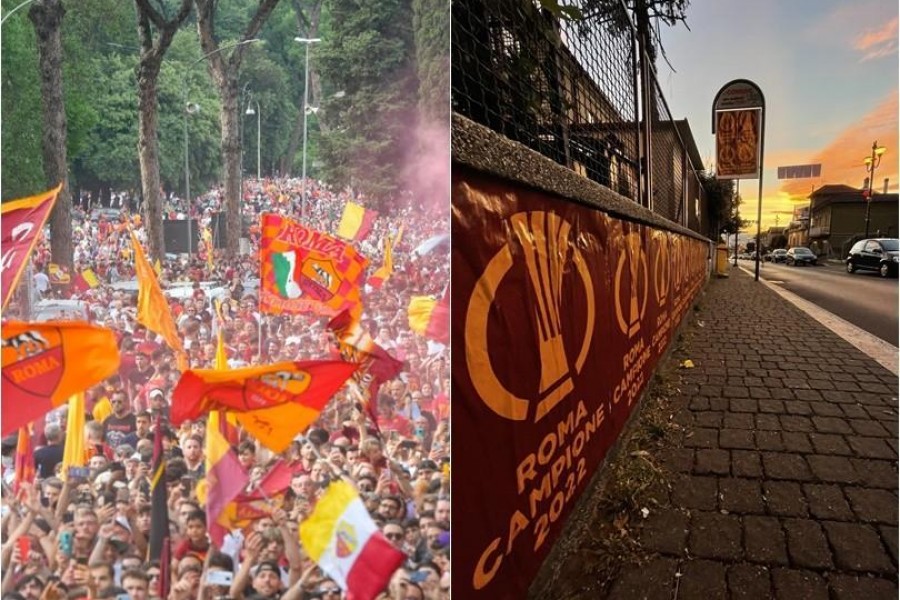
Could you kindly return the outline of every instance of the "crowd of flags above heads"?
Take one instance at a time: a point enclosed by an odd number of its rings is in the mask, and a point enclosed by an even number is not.
[[[182,375],[172,394],[172,424],[207,415],[206,478],[201,486],[212,537],[219,545],[226,532],[272,511],[272,499],[290,486],[290,470],[277,465],[251,493],[245,490],[249,479],[236,457],[230,432],[237,423],[273,452],[281,452],[314,422],[332,396],[347,383],[364,404],[377,429],[377,413],[373,401],[381,384],[397,376],[404,365],[375,343],[359,322],[363,307],[361,292],[368,261],[350,242],[365,239],[379,214],[348,201],[336,237],[307,227],[283,216],[267,214],[262,217],[260,311],[272,314],[309,313],[333,317],[328,326],[337,339],[341,360],[296,361],[228,370],[220,330],[215,369],[189,369],[178,331],[158,279],[160,268],[151,266],[135,233],[129,228],[138,283],[137,321],[163,338],[175,354]],[[84,392],[117,372],[120,360],[114,331],[80,322],[4,323],[2,334],[2,435],[19,430],[16,482],[34,481],[35,473],[30,461],[31,423],[68,401],[68,430],[84,428]],[[357,598],[374,598],[404,558],[378,531],[352,486],[338,481],[330,487],[307,522],[301,525],[301,540],[324,570]],[[2,302],[5,309],[60,191],[59,187],[43,194],[3,204],[2,237],[3,258]],[[411,330],[445,344],[449,339],[449,285],[440,299],[429,296],[414,296],[407,311]],[[159,427],[151,470],[153,521],[167,522],[165,471]],[[403,236],[403,226],[393,237],[385,236],[383,261],[366,282],[378,291],[393,273],[393,252]],[[63,469],[85,464],[82,436],[67,436]],[[168,550],[168,531],[161,527],[150,541],[151,558],[162,558]],[[77,292],[98,286],[98,280],[89,268],[68,280]],[[427,253],[444,241],[438,235],[415,250]],[[211,236],[206,236],[207,261],[212,257]],[[56,269],[56,282],[63,283],[68,275]]]

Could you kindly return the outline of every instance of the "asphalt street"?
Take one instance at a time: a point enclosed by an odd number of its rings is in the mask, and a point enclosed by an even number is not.
[[[876,272],[865,272],[847,273],[842,264],[828,263],[814,267],[793,267],[782,264],[762,263],[760,276],[777,285],[826,310],[889,343],[898,347],[898,278],[882,279]],[[755,268],[753,261],[738,261],[739,265],[751,271]]]

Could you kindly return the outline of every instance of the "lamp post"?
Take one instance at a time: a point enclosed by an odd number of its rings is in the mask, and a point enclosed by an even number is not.
[[[303,118],[302,185],[301,218],[305,218],[306,211],[307,197],[306,164],[307,160],[307,119],[309,111],[308,103],[309,99],[309,51],[310,45],[321,41],[321,38],[309,38],[295,37],[294,41],[306,44],[305,69],[305,82],[304,91]]]
[[[257,147],[257,185],[261,180],[261,119],[261,114],[259,101],[251,97],[248,103],[245,113],[247,115],[257,115],[257,128],[258,132]],[[256,105],[255,111],[251,104],[253,103],[254,101]]]
[[[186,215],[187,227],[188,255],[192,255],[192,233],[190,213],[191,205],[189,168],[189,147],[188,124],[188,115],[199,112],[199,105],[188,102],[188,77],[192,68],[210,56],[235,47],[261,41],[258,37],[226,45],[205,54],[189,64],[182,78],[183,98],[184,146],[184,164]]]
[[[871,154],[864,159],[864,162],[868,176],[868,186],[864,193],[867,201],[865,219],[865,238],[869,238],[870,214],[870,210],[873,193],[873,184],[875,171],[880,164],[882,155],[886,152],[886,148],[878,145],[876,140],[872,146]]]
[[[36,0],[25,0],[11,10],[5,15],[0,20],[0,26],[11,16],[20,9]]]

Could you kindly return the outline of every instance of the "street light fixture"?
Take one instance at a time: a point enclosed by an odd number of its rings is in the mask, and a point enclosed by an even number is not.
[[[11,16],[20,9],[36,0],[25,0],[11,10],[5,15],[0,20],[0,26]]]
[[[865,238],[869,238],[870,214],[870,210],[873,193],[873,184],[875,171],[880,164],[882,155],[886,152],[886,148],[878,145],[876,140],[872,146],[871,155],[867,156],[863,161],[866,167],[866,171],[868,175],[868,189],[863,191],[866,198],[865,231]]]
[[[189,64],[182,79],[183,93],[183,104],[182,108],[184,128],[184,167],[186,211],[188,255],[192,255],[192,233],[190,213],[191,206],[189,164],[188,115],[199,112],[199,105],[188,102],[188,76],[195,65],[213,55],[235,47],[264,41],[258,38],[252,38],[223,46],[200,57]]]
[[[309,51],[310,45],[321,41],[321,38],[309,38],[295,37],[294,41],[306,44],[305,69],[305,84],[304,89],[303,118],[302,185],[301,218],[305,218],[307,201],[307,188],[306,173],[307,151],[307,119],[309,112]]]
[[[260,167],[261,163],[261,116],[259,101],[251,97],[248,103],[245,113],[247,115],[257,115],[257,121],[258,137],[257,144],[257,183],[261,182],[261,171]],[[255,101],[256,107],[255,111],[252,105]]]

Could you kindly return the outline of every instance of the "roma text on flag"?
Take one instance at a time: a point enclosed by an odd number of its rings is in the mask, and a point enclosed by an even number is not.
[[[155,273],[144,253],[140,242],[132,230],[131,237],[133,246],[135,266],[139,289],[137,312],[137,321],[145,326],[150,330],[162,336],[171,349],[180,357],[184,357],[184,352],[170,308],[160,286]]]
[[[371,230],[378,215],[377,211],[371,210],[353,202],[348,202],[345,206],[341,221],[338,228],[337,235],[345,239],[358,241],[365,239]]]
[[[280,215],[266,214],[262,218],[262,237],[260,250],[261,272],[260,305],[262,311],[271,314],[311,312],[331,316],[344,309],[361,310],[360,287],[368,259],[360,254],[350,245],[329,235],[306,227]]]
[[[384,242],[384,258],[382,266],[377,269],[373,275],[369,277],[367,283],[374,288],[380,289],[393,272],[392,242],[389,236],[386,236]]]
[[[0,207],[2,214],[0,221],[0,247],[2,255],[0,262],[0,286],[2,286],[2,307],[5,308],[19,279],[41,231],[53,207],[62,186],[61,184],[55,188],[45,193],[4,203]]]
[[[302,545],[310,557],[355,600],[371,600],[383,591],[393,573],[405,561],[406,555],[393,546],[381,533],[372,519],[359,496],[350,484],[340,480],[332,483],[318,501],[311,516],[300,524],[299,534]]]
[[[32,421],[36,420],[68,400],[72,395],[87,389],[118,371],[120,359],[115,336],[111,330],[80,322],[53,321],[36,323],[11,321],[4,324],[2,330],[2,410],[2,435],[6,435]]]
[[[240,424],[263,444],[274,452],[281,452],[288,448],[294,437],[309,426],[318,416],[332,396],[356,370],[356,365],[341,361],[302,361],[288,362],[230,370],[189,370],[184,372],[173,392],[172,421],[176,426],[188,419],[192,420],[212,410],[223,410],[234,413]]]
[[[230,445],[221,432],[222,415],[220,411],[211,411],[207,425],[205,458],[206,466],[206,512],[210,535],[217,547],[221,547],[227,531],[219,522],[219,517],[227,506],[243,489],[247,485],[249,478]]]
[[[432,296],[413,296],[408,307],[408,321],[411,330],[422,336],[445,344],[449,342],[449,286],[440,300]]]

